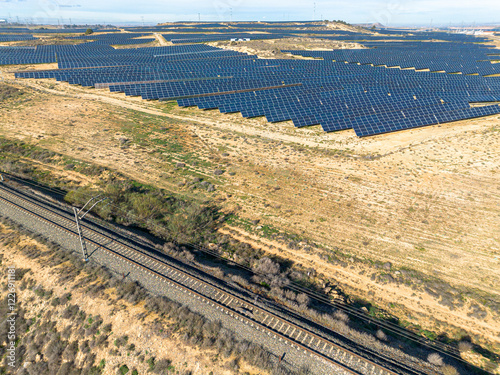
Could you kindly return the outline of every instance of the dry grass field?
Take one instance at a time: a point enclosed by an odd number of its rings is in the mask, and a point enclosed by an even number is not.
[[[221,231],[274,255],[293,260],[299,267],[316,270],[318,282],[338,287],[351,296],[371,303],[398,317],[406,325],[457,339],[468,336],[500,355],[500,254],[500,117],[493,116],[359,139],[352,130],[325,134],[319,126],[297,129],[289,122],[270,124],[261,118],[243,119],[240,114],[223,115],[219,112],[177,107],[175,103],[146,101],[103,90],[84,88],[49,80],[14,80],[11,72],[17,69],[41,69],[49,66],[1,67],[1,73],[6,82],[25,90],[25,95],[8,106],[0,104],[0,136],[22,140],[72,157],[109,167],[142,182],[201,199],[209,198],[221,203],[226,211],[235,213],[235,218],[223,227]],[[200,176],[215,185],[214,193],[194,188],[189,181]],[[60,173],[85,182],[84,176],[61,169]],[[470,353],[467,360],[483,366],[484,359]],[[213,174],[217,168],[224,173]]]

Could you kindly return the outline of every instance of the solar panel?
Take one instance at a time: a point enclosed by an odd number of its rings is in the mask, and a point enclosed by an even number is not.
[[[319,125],[327,132],[353,128],[359,137],[496,113],[498,106],[471,108],[469,102],[500,102],[500,78],[487,76],[497,73],[499,64],[491,64],[492,57],[500,54],[499,50],[485,44],[469,43],[478,39],[470,36],[444,33],[426,32],[383,31],[382,36],[339,30],[322,30],[314,23],[303,22],[293,26],[277,23],[254,24],[180,23],[150,27],[127,28],[127,32],[114,31],[110,33],[71,36],[67,39],[83,41],[76,45],[21,47],[0,47],[0,64],[23,64],[57,62],[59,69],[47,71],[41,70],[16,73],[16,78],[54,79],[84,86],[102,88],[148,99],[176,100],[179,106],[196,106],[201,109],[218,109],[222,113],[240,112],[243,117],[265,116],[269,122],[292,121],[296,127]],[[314,58],[314,60],[296,59],[260,59],[252,55],[202,44],[209,40],[228,40],[232,38],[287,38],[296,36],[311,36],[331,40],[362,40],[367,49],[319,51],[282,51],[295,55]],[[145,46],[133,49],[129,46],[149,43],[155,40],[153,32],[162,34],[175,45],[168,46]],[[0,39],[33,38],[31,31],[18,29],[18,33],[6,32]],[[464,73],[460,74],[433,73],[433,71]],[[388,69],[395,65],[400,69]]]

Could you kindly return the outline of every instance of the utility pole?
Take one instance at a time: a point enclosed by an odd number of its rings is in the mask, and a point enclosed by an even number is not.
[[[316,19],[316,15],[315,17],[316,11],[316,4],[314,1],[313,10],[314,8],[313,12],[314,16],[313,14],[313,21],[317,20]]]
[[[198,22],[201,22],[201,15],[202,14],[198,13]]]
[[[85,208],[90,203],[95,200],[100,198],[102,196],[100,195],[90,198],[85,205],[79,210],[75,207],[73,207],[73,212],[74,210],[76,224],[80,242],[83,257],[83,261],[88,261],[88,253],[85,240],[82,231],[81,227],[80,222],[86,215],[89,212],[98,204],[103,201],[109,198],[104,197],[96,202],[80,217],[80,214]]]
[[[230,8],[230,22],[232,22],[232,8]]]
[[[77,207],[73,207],[77,228],[78,233],[82,252],[83,257],[83,261],[88,261],[88,254],[86,246],[86,243],[82,235],[82,232],[80,226],[80,219],[78,215]]]

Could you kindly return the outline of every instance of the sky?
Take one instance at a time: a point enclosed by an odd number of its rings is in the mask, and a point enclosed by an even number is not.
[[[180,1],[161,0],[0,0],[0,18],[16,21],[18,16],[21,22],[64,24],[75,23],[105,23],[117,24],[136,23],[149,25],[161,22],[180,21],[265,21],[312,20],[316,19],[341,20],[351,23],[372,23],[377,22],[387,26],[467,26],[491,23],[500,23],[500,1],[496,0],[363,0],[354,1],[340,0],[187,0]]]

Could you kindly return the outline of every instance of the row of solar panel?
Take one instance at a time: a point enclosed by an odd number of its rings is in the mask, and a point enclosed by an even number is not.
[[[108,83],[111,91],[123,91],[128,95],[140,95],[146,99],[158,99],[186,97],[192,98],[178,101],[179,105],[197,105],[201,108],[218,108],[222,112],[241,112],[244,117],[265,116],[270,121],[292,120],[296,126],[319,124],[327,131],[331,131],[351,127],[355,129],[372,126],[367,132],[380,132],[389,124],[420,123],[418,119],[436,118],[451,113],[466,115],[485,113],[491,109],[480,111],[469,107],[468,102],[478,99],[500,100],[500,80],[475,76],[424,73],[405,70],[380,68],[329,61],[295,60],[277,60],[267,61],[233,51],[226,51],[206,46],[157,47],[132,50],[115,50],[110,47],[88,43],[80,47],[39,50],[57,55],[59,66],[93,67],[88,69],[72,69],[31,73],[19,73],[18,77],[27,76],[51,77],[76,83],[91,85],[101,82]]]
[[[478,73],[484,75],[500,73],[500,66],[490,63],[488,54],[500,54],[500,50],[482,47],[477,45],[462,45],[454,43],[386,43],[377,44],[378,48],[374,49],[326,51],[299,51],[287,50],[283,52],[309,57],[320,58],[330,60],[352,62],[367,64],[394,66],[405,68],[413,67],[417,69],[429,69],[433,71],[462,72],[468,74]]]

